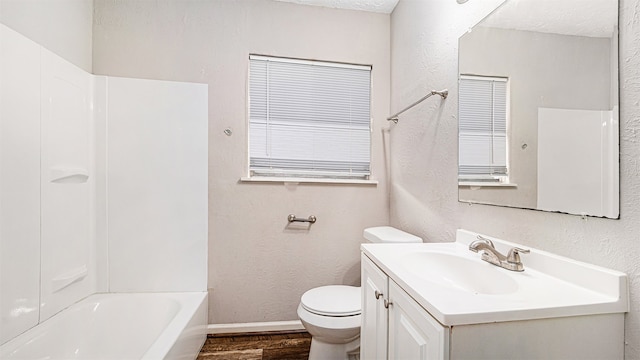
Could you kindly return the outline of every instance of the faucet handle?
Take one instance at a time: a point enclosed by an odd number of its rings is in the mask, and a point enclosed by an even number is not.
[[[526,254],[530,253],[530,249],[524,249],[516,247],[510,249],[507,256],[507,262],[515,264],[521,264],[521,259],[519,254],[521,253]]]
[[[493,248],[495,248],[494,244],[493,244],[492,240],[489,239],[484,237],[481,235],[477,235],[477,240],[482,241],[486,243]]]

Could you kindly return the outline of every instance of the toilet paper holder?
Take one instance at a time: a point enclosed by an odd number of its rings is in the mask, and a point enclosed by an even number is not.
[[[289,214],[287,218],[287,219],[289,223],[298,222],[305,222],[313,224],[314,223],[318,220],[317,219],[314,215],[311,215],[307,218],[299,218],[297,217],[293,214]]]

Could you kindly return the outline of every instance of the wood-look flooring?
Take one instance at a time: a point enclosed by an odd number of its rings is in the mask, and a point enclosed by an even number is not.
[[[301,331],[297,332],[275,332],[255,334],[209,334],[197,360],[308,360],[311,337],[306,331]]]

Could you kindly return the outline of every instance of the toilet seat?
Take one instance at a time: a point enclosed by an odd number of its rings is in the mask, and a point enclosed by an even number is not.
[[[311,289],[304,293],[301,298],[301,306],[306,310],[314,314],[323,316],[336,317],[354,316],[361,314],[361,290],[359,287],[340,285],[331,285]]]
[[[344,337],[346,338],[350,338],[358,334],[361,324],[361,314],[350,316],[331,316],[319,315],[311,312],[306,309],[300,303],[297,310],[297,315],[302,322],[306,330],[312,335],[316,334],[320,331],[324,332],[329,331],[334,332],[349,331],[347,332],[355,331],[355,334]]]

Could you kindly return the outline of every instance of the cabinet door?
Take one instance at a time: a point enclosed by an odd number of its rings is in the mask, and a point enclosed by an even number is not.
[[[449,358],[449,328],[443,326],[434,319],[416,302],[393,281],[389,281],[389,296],[391,303],[389,307],[389,359],[408,360],[437,360]]]
[[[361,359],[365,360],[376,359],[387,359],[387,339],[388,317],[387,311],[384,305],[384,299],[388,298],[388,279],[385,273],[380,270],[371,260],[364,255],[362,255],[361,279],[362,283],[362,312],[361,335]]]

